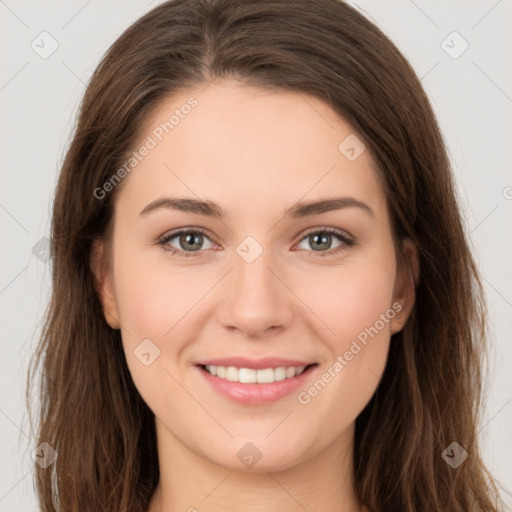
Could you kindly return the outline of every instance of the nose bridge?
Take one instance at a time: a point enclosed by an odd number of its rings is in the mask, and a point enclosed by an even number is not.
[[[276,277],[275,260],[272,256],[271,250],[263,247],[254,237],[248,236],[236,248],[236,254],[233,254],[233,262],[234,268],[229,281],[226,300],[222,302],[220,320],[225,327],[237,328],[245,332],[246,336],[260,336],[272,328],[282,328],[290,322],[292,313],[291,303],[286,294],[286,286]]]
[[[273,266],[273,258],[270,249],[265,249],[254,241],[244,241],[236,248],[236,257],[234,257],[234,278],[237,282],[236,287],[242,292],[244,289],[251,290],[250,296],[257,296],[262,292],[266,294],[274,294],[275,283],[272,282],[273,275],[269,268]]]

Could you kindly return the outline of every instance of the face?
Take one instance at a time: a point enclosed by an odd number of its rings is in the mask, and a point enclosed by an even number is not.
[[[397,266],[389,213],[368,151],[348,124],[319,99],[294,93],[266,91],[230,82],[221,82],[171,97],[152,114],[137,152],[144,155],[125,178],[116,200],[109,272],[97,275],[106,318],[113,328],[120,327],[128,366],[140,394],[155,414],[159,439],[170,439],[203,458],[226,467],[258,471],[284,469],[309,459],[353,433],[354,422],[375,391],[385,367],[391,335],[402,327],[411,308],[409,279]],[[252,468],[251,460],[262,456]]]

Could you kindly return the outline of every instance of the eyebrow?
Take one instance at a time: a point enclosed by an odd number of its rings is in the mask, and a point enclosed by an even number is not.
[[[370,206],[363,202],[351,197],[338,197],[305,202],[297,202],[283,214],[285,217],[298,218],[303,218],[335,210],[353,207],[359,208],[368,213],[372,217],[376,217]],[[213,202],[186,198],[161,198],[153,201],[146,206],[139,214],[143,216],[162,208],[182,211],[217,218],[222,218],[226,217],[226,212],[220,206]]]

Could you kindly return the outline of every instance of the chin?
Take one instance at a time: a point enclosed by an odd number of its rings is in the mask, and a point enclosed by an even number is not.
[[[309,455],[303,450],[307,442],[282,441],[287,436],[282,436],[273,440],[262,435],[254,436],[252,442],[250,437],[237,438],[220,450],[204,454],[204,456],[214,463],[233,471],[248,473],[259,473],[284,471],[294,467],[308,459],[313,453]],[[314,451],[313,446],[310,451]]]

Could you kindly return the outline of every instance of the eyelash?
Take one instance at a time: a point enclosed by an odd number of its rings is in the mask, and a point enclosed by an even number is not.
[[[355,240],[349,238],[337,229],[327,227],[322,229],[314,228],[307,232],[296,242],[299,243],[309,236],[315,234],[323,234],[328,233],[336,236],[342,244],[333,250],[323,251],[308,251],[310,256],[313,255],[321,257],[331,256],[340,253],[348,248],[352,247],[356,244]],[[178,250],[174,248],[165,247],[167,243],[181,234],[201,234],[209,238],[208,233],[201,228],[186,228],[164,235],[158,240],[157,244],[167,251],[171,252],[172,255],[176,255],[179,257],[196,257],[201,250],[190,252]]]

